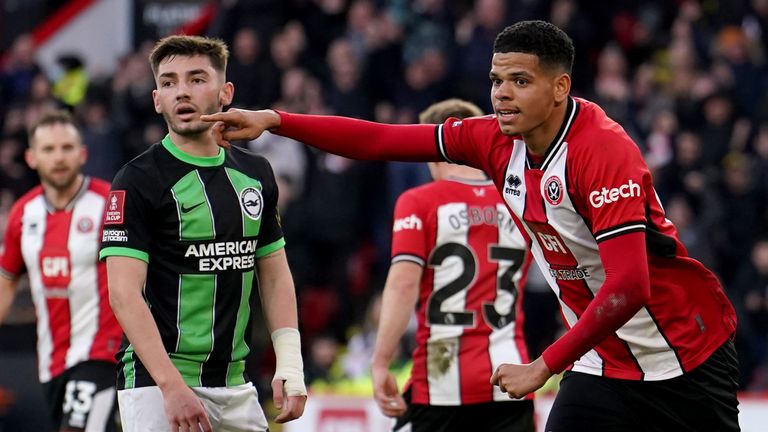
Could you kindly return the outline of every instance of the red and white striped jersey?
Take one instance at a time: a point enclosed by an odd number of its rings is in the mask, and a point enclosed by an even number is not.
[[[458,405],[510,400],[508,396],[489,383],[490,376],[501,363],[527,363],[529,359],[523,336],[522,288],[531,260],[524,240],[490,180],[480,181],[449,179],[434,182],[406,191],[397,201],[394,217],[392,252],[392,262],[411,261],[423,266],[417,313],[417,346],[413,355],[413,366],[410,384],[413,404]]]
[[[122,332],[109,305],[105,264],[98,260],[103,213],[109,190],[109,183],[96,179],[86,177],[82,187],[70,204],[64,210],[56,210],[47,202],[41,186],[36,187],[18,200],[11,209],[4,241],[4,250],[0,263],[0,276],[15,280],[25,269],[29,276],[31,291],[37,314],[38,362],[40,381],[45,383],[76,364],[88,360],[99,360],[115,362],[114,356],[120,345]]]
[[[575,97],[568,101],[565,121],[539,167],[529,158],[523,139],[503,135],[494,116],[448,121],[438,127],[438,148],[445,159],[477,167],[494,176],[493,180],[521,228],[532,241],[532,252],[550,286],[558,296],[567,325],[573,326],[604,283],[605,273],[598,251],[598,242],[630,232],[645,231],[648,265],[650,274],[651,298],[643,308],[614,334],[576,361],[572,369],[579,372],[629,380],[661,380],[678,376],[698,366],[735,331],[735,314],[716,277],[700,263],[690,258],[677,236],[676,229],[665,216],[640,151],[620,126],[613,121],[595,104]]]

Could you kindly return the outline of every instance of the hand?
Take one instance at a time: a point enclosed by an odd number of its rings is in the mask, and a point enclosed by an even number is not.
[[[179,427],[184,432],[197,432],[202,431],[207,432],[211,432],[212,428],[205,409],[202,402],[187,385],[182,382],[162,390],[166,415],[169,421],[170,431],[179,431]]]
[[[373,366],[372,371],[372,377],[374,394],[374,398],[382,413],[389,417],[399,417],[406,413],[407,406],[404,400],[398,390],[396,381],[393,375],[389,372],[387,368],[383,366]]]
[[[552,374],[540,356],[532,363],[523,365],[515,364],[503,364],[499,366],[493,374],[490,381],[492,385],[498,385],[501,391],[507,393],[510,398],[516,399],[521,398],[543,386]]]
[[[208,115],[201,115],[200,120],[207,122],[215,122],[211,131],[218,145],[226,149],[231,147],[230,141],[235,140],[250,140],[258,138],[265,130],[276,128],[280,126],[280,117],[274,110],[264,110],[254,111],[231,108],[226,112],[222,112]]]
[[[303,413],[307,397],[306,395],[288,395],[286,401],[285,393],[285,381],[280,379],[274,379],[272,382],[273,400],[276,407],[282,411],[274,420],[278,423],[285,423],[299,418]]]

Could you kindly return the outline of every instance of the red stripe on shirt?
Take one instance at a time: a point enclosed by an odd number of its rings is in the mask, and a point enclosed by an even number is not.
[[[56,376],[62,373],[66,367],[66,356],[70,346],[71,322],[70,304],[67,296],[46,295],[46,302],[49,318],[49,329],[53,346],[53,350],[50,368],[51,376]],[[41,251],[68,251],[67,244],[73,212],[57,211],[47,217],[46,231]],[[46,286],[43,291],[55,289],[59,290],[63,289],[68,291],[69,286]],[[45,279],[45,269],[41,267],[41,273]],[[44,267],[44,259],[39,259],[40,265]],[[71,272],[71,264],[69,266]]]

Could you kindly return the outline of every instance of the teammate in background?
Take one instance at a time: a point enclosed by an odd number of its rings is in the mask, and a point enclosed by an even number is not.
[[[279,424],[302,416],[306,399],[294,287],[283,248],[285,244],[276,207],[278,192],[272,170],[266,159],[241,149],[225,153],[210,134],[210,124],[199,121],[202,114],[215,112],[231,102],[234,86],[225,79],[228,50],[222,41],[194,36],[170,36],[158,42],[149,56],[157,87],[153,92],[155,110],[164,116],[170,133],[161,141],[123,167],[115,177],[105,218],[101,258],[107,260],[111,305],[128,338],[119,355],[118,396],[124,432],[214,430],[267,431],[268,425],[255,389],[245,373],[245,358],[249,351],[251,310],[249,305],[256,278],[277,358],[276,372],[272,384],[274,402],[281,411],[276,420]]]
[[[45,113],[29,132],[30,146],[25,155],[28,165],[38,172],[42,184],[20,198],[11,210],[4,240],[4,250],[0,263],[0,323],[5,318],[14,297],[18,278],[24,271],[28,272],[37,318],[37,346],[39,377],[44,389],[53,428],[57,431],[115,431],[114,357],[119,347],[122,332],[109,306],[105,265],[98,260],[100,228],[110,185],[101,180],[84,176],[80,170],[86,160],[87,152],[70,115],[64,111]]]
[[[489,383],[488,378],[502,362],[525,363],[530,362],[523,335],[522,287],[531,259],[527,251],[527,243],[515,225],[491,180],[480,171],[470,167],[443,163],[430,163],[429,167],[435,182],[405,191],[395,205],[392,247],[392,262],[383,294],[383,302],[372,366],[374,397],[384,415],[398,418],[394,431],[465,431],[474,429],[491,432],[528,432],[534,430],[532,398],[511,402],[505,394]],[[418,312],[417,346],[413,354],[412,376],[403,397],[399,395],[395,379],[388,369],[414,308]],[[455,98],[431,106],[420,114],[420,123],[439,124],[450,118],[460,119],[483,115],[479,107]]]
[[[443,125],[383,125],[349,118],[238,110],[204,117],[203,121],[221,121],[213,130],[223,147],[232,139],[252,139],[266,129],[348,158],[417,161],[445,161],[464,164],[481,169],[490,176],[530,244],[534,258],[560,301],[569,330],[530,364],[499,366],[491,380],[512,397],[521,397],[541,387],[552,374],[566,371],[547,423],[546,431],[684,430],[738,431],[737,364],[732,338],[736,324],[735,314],[715,275],[687,254],[654,191],[651,177],[637,145],[594,102],[570,96],[573,44],[569,37],[554,25],[541,21],[523,21],[508,27],[496,36],[489,77],[495,116],[446,121]]]

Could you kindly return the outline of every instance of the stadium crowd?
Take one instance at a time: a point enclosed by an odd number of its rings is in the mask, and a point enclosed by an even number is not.
[[[573,72],[573,93],[596,102],[621,124],[640,147],[653,173],[656,189],[689,252],[719,275],[740,317],[736,343],[739,352],[742,390],[768,391],[768,73],[768,0],[714,2],[649,0],[601,2],[569,0],[528,0],[512,3],[501,0],[260,0],[256,1],[222,1],[205,34],[226,40],[232,50],[227,77],[237,88],[232,106],[247,108],[270,107],[300,113],[336,114],[392,123],[411,123],[430,103],[450,97],[466,98],[491,113],[488,74],[494,36],[505,26],[522,19],[547,19],[572,36],[577,54]],[[419,164],[360,162],[318,152],[283,137],[269,135],[242,144],[268,157],[278,178],[287,252],[297,287],[308,383],[320,390],[339,380],[355,381],[368,373],[383,282],[388,267],[392,206],[401,191],[430,179],[426,167]],[[35,63],[35,47],[28,35],[19,35],[0,64],[0,227],[4,227],[10,205],[38,181],[25,163],[26,127],[48,108],[64,106],[74,110],[90,155],[83,172],[109,181],[123,164],[163,137],[166,127],[152,105],[153,76],[146,59],[154,41],[147,41],[121,59],[114,75],[86,75],[84,62],[75,56],[60,59],[64,74],[54,77]],[[528,337],[533,358],[557,336],[559,319],[556,301],[540,275],[532,274],[526,289]],[[266,331],[253,351],[260,369],[252,372],[268,387],[272,368]]]

